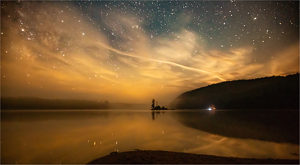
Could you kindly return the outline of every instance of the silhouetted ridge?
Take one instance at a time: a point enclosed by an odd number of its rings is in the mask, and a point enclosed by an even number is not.
[[[270,77],[260,78],[249,80],[239,80],[223,82],[196,89],[191,91],[186,92],[181,95],[174,100],[171,104],[172,108],[183,109],[207,109],[210,105],[214,105],[218,109],[299,109],[299,73],[293,75],[289,75],[285,77],[281,76],[274,76]]]

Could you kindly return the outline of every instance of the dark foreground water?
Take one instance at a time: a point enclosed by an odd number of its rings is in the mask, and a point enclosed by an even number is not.
[[[40,111],[23,111],[1,111],[1,163],[86,163],[99,157],[107,155],[114,151],[125,151],[137,149],[156,150],[163,150],[234,157],[249,158],[299,159],[299,125],[299,111],[250,111],[222,110],[212,111],[200,110],[186,111],[182,110],[168,111],[134,110],[82,110],[68,111],[64,110]]]

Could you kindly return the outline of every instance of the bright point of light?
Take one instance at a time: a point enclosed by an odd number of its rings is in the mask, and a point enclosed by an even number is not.
[[[258,17],[254,17],[254,20],[258,19],[256,18]]]
[[[208,110],[213,110],[210,108],[208,108]]]

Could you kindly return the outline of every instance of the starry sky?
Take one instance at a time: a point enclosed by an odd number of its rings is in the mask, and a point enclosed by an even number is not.
[[[1,2],[1,96],[26,96],[46,98],[71,99],[81,99],[128,103],[151,103],[151,99],[155,98],[159,103],[166,104],[170,102],[182,93],[197,88],[224,81],[293,74],[299,72],[299,2],[295,1],[232,1],[109,1],[33,2]]]

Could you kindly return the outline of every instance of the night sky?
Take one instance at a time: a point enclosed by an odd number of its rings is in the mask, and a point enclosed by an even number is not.
[[[286,75],[299,72],[299,2],[237,1],[138,1],[72,2],[5,2],[1,1],[1,96],[26,96],[46,98],[71,99],[84,99],[114,102],[133,103],[150,103],[154,97],[159,103],[168,103],[183,92],[224,81],[255,78],[276,75]]]

